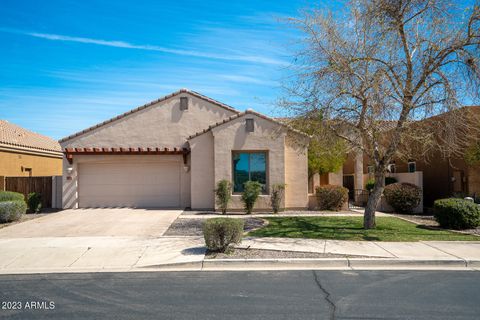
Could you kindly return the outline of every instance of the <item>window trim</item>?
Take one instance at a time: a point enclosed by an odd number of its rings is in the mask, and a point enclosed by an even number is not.
[[[416,161],[408,161],[407,166],[407,172],[410,173],[415,173],[417,170],[416,165]],[[414,171],[410,171],[410,165],[412,165],[412,163],[414,167]]]
[[[233,162],[235,154],[246,153],[250,154],[255,153],[264,153],[265,155],[265,168],[266,176],[265,191],[261,191],[261,195],[269,195],[269,151],[267,150],[232,150],[231,155],[231,173],[232,191],[232,195],[240,195],[243,193],[241,192],[236,192],[234,191],[235,177],[235,170]],[[250,167],[249,169],[249,174],[250,172]]]

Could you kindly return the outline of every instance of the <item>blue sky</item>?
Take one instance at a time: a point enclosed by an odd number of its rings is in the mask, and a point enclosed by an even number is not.
[[[58,139],[155,99],[183,87],[189,88],[243,110],[249,108],[272,115],[276,114],[274,103],[280,93],[280,82],[290,61],[288,47],[295,35],[283,24],[278,22],[279,18],[296,15],[298,10],[308,5],[307,0],[289,1],[115,1],[110,0],[96,1],[32,1],[2,0],[0,15],[0,117],[29,129]]]

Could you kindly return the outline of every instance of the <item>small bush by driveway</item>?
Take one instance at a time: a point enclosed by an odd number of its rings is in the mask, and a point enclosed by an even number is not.
[[[203,236],[203,224],[205,221],[205,219],[193,219],[179,218],[174,221],[167,230],[164,235],[167,236]],[[258,218],[244,218],[245,220],[244,230],[248,232],[264,225],[265,224],[265,220]]]

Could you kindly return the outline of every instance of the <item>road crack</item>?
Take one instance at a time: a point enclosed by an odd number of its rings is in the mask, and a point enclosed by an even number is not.
[[[321,283],[318,277],[318,275],[316,271],[312,270],[313,275],[315,283],[323,294],[324,295],[324,299],[328,304],[330,308],[331,312],[330,318],[331,320],[335,320],[336,318],[336,306],[334,302],[330,299],[331,294],[327,291]]]

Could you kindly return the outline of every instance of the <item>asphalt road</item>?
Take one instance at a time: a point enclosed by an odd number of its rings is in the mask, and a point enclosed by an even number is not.
[[[480,319],[480,272],[445,271],[280,271],[250,272],[165,272],[22,275],[0,275],[0,319],[194,319],[351,319]]]

